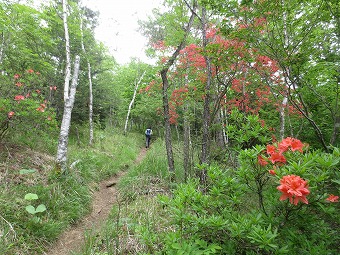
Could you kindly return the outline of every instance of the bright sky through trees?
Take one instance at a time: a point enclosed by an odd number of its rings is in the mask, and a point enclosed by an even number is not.
[[[96,31],[96,36],[98,40],[103,42],[107,46],[109,47],[110,51],[116,59],[118,63],[123,64],[128,63],[131,57],[135,57],[139,58],[143,61],[148,62],[148,58],[144,55],[144,47],[147,41],[137,30],[138,28],[138,19],[142,20],[146,19],[148,15],[151,15],[152,9],[158,7],[162,2],[158,0],[112,0],[83,0],[83,4],[95,11],[100,11],[99,21],[100,23]]]

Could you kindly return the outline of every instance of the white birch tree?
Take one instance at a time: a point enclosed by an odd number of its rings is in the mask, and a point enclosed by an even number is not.
[[[63,22],[65,34],[66,61],[65,75],[64,90],[64,109],[59,138],[57,152],[56,164],[58,169],[65,171],[67,163],[67,155],[69,134],[69,130],[71,123],[71,116],[74,103],[75,99],[76,89],[78,82],[78,78],[80,62],[80,58],[78,55],[75,57],[74,68],[71,86],[70,87],[71,73],[71,63],[70,42],[68,29],[67,16],[67,0],[62,0],[63,8]]]
[[[137,93],[138,88],[146,72],[145,70],[139,79],[135,84],[133,96],[131,101],[130,102],[128,109],[127,115],[125,123],[124,131],[124,135],[126,135],[127,131],[128,122],[131,110]]]
[[[93,100],[92,83],[91,66],[90,62],[87,57],[86,58],[88,70],[89,91],[89,145],[91,146],[93,143],[94,138],[93,123]],[[80,23],[81,41],[82,50],[85,56],[88,56],[84,45],[83,24],[83,18],[81,15],[80,19]]]

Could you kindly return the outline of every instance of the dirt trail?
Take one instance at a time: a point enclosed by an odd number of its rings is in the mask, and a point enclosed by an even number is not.
[[[94,229],[98,229],[101,225],[107,219],[111,209],[117,198],[117,191],[115,185],[119,180],[126,172],[121,172],[114,176],[109,179],[104,181],[99,184],[99,190],[94,192],[93,197],[92,211],[89,215],[85,217],[79,222],[74,226],[64,232],[53,246],[51,246],[50,250],[43,254],[47,255],[66,255],[71,254],[71,251],[79,251],[82,246],[84,242],[84,234],[86,230]],[[142,148],[138,156],[135,161],[135,165],[136,164],[140,163],[146,154],[146,149]]]

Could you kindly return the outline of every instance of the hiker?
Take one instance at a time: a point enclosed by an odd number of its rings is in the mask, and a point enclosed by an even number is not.
[[[146,147],[147,149],[150,145],[150,143],[152,132],[152,131],[151,127],[148,127],[145,132],[146,140]]]

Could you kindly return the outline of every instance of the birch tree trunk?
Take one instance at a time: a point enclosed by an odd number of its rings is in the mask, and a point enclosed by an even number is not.
[[[57,153],[57,168],[63,170],[63,171],[66,169],[67,157],[69,130],[71,123],[71,116],[74,103],[75,99],[76,88],[78,83],[78,78],[80,62],[80,57],[76,55],[74,66],[74,72],[72,81],[70,89],[69,97],[67,99],[64,103],[64,109],[62,121],[60,129],[60,132]]]
[[[77,83],[78,85],[78,78],[80,62],[80,57],[78,56],[75,57],[73,78],[72,79],[71,88],[69,84],[71,78],[70,45],[68,30],[67,17],[67,0],[63,0],[63,19],[65,34],[66,61],[65,77],[64,90],[64,109],[59,138],[57,152],[56,167],[62,171],[66,170],[69,130],[71,122],[71,116],[75,98]]]
[[[138,88],[146,72],[145,70],[139,79],[138,82],[135,83],[135,86],[133,96],[128,108],[127,116],[126,118],[124,130],[124,135],[128,134],[127,133],[127,130],[128,122],[131,110],[134,103],[135,98],[137,93]]]
[[[0,64],[2,64],[3,56],[4,49],[5,45],[5,37],[4,32],[1,33],[1,37],[0,52]]]
[[[93,101],[92,84],[91,65],[87,57],[86,57],[88,70],[89,90],[89,145],[91,146],[93,143],[94,138],[93,123]],[[80,20],[81,40],[82,50],[85,56],[88,56],[84,45],[83,34],[83,18],[81,15]]]

